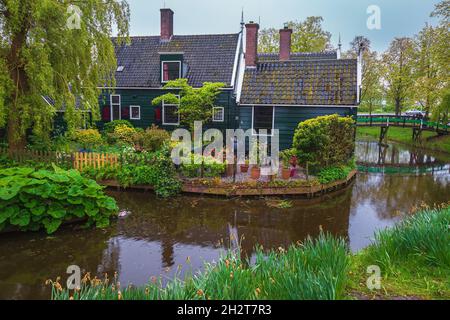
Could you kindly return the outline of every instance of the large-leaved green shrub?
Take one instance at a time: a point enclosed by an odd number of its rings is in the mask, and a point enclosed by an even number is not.
[[[81,176],[77,170],[63,170],[53,165],[53,170],[40,170],[29,167],[16,167],[0,170],[0,229],[7,227],[15,227],[21,230],[31,230],[36,231],[44,227],[49,234],[55,232],[64,221],[71,221],[77,219],[86,219],[88,224],[103,227],[108,226],[110,217],[119,209],[114,199],[105,195],[102,187],[92,180]]]
[[[297,152],[301,163],[309,162],[311,168],[321,168],[333,166],[346,165],[353,155],[354,149],[354,134],[355,130],[354,121],[351,117],[341,117],[337,115],[330,115],[315,118],[299,123],[298,127],[295,132],[293,140],[293,146]]]

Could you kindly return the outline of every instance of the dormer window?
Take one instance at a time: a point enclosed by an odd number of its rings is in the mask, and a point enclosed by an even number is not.
[[[161,68],[162,72],[162,78],[161,78],[163,83],[181,78],[181,61],[163,61],[161,62],[162,66]]]

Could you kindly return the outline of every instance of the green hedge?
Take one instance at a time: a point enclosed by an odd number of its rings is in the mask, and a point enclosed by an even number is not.
[[[343,165],[346,165],[353,155],[354,149],[354,143],[355,129],[354,120],[350,117],[341,117],[337,115],[332,115],[328,116],[323,116],[307,120],[299,124],[295,132],[293,140],[293,147],[297,152],[301,163],[309,162],[311,169]]]
[[[110,217],[119,210],[114,199],[105,195],[102,187],[92,180],[82,177],[77,170],[63,170],[53,165],[53,170],[40,170],[29,167],[17,167],[0,170],[0,229],[13,226],[22,230],[29,230],[36,231],[44,227],[49,234],[55,232],[64,221],[70,221],[76,219],[86,219],[88,224],[103,227],[108,226]]]

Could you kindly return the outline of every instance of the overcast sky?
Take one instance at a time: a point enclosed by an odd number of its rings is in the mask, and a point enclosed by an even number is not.
[[[284,22],[291,20],[302,20],[306,17],[315,15],[324,17],[324,29],[331,32],[333,45],[337,45],[339,32],[345,49],[349,48],[349,42],[357,35],[364,35],[372,41],[372,48],[379,51],[386,49],[393,38],[400,36],[411,36],[418,32],[427,21],[431,23],[435,22],[429,16],[435,5],[440,0],[164,0],[128,0],[131,11],[131,26],[130,35],[158,35],[160,27],[159,9],[164,6],[171,9],[175,12],[174,21],[174,34],[232,33],[239,31],[241,11],[243,7],[245,20],[260,21],[261,28],[275,27],[281,28]],[[369,16],[366,12],[369,5],[377,5],[381,10],[381,30],[369,30],[366,23]]]

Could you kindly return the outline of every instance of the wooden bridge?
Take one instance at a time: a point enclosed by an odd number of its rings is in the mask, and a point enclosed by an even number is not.
[[[401,116],[377,114],[375,115],[357,115],[357,126],[366,127],[380,127],[380,134],[379,141],[381,145],[385,141],[389,127],[395,127],[410,128],[412,131],[412,135],[413,141],[421,141],[422,131],[428,131],[435,132],[439,135],[446,135],[450,134],[450,128],[449,124],[437,121],[430,121],[429,119],[414,117],[416,116]]]

